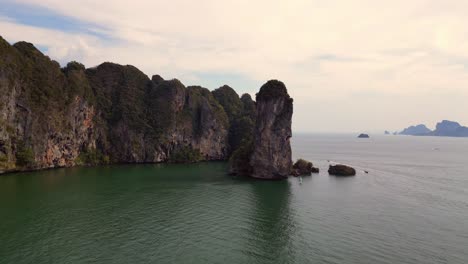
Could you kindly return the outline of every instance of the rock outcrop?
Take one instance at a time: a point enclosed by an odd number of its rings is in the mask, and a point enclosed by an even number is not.
[[[362,134],[358,135],[358,138],[369,138],[371,137],[367,134]]]
[[[231,173],[236,174],[242,174],[261,179],[282,179],[286,178],[290,175],[292,167],[290,139],[291,137],[291,126],[293,110],[293,101],[288,94],[285,86],[282,82],[275,80],[271,80],[262,86],[256,97],[256,121],[255,125],[254,136],[251,141],[245,141],[231,159]]]
[[[328,172],[330,175],[339,176],[352,176],[356,175],[356,171],[354,168],[344,165],[330,165]]]
[[[312,163],[303,159],[299,159],[293,164],[291,175],[296,177],[301,176],[309,176],[313,173],[319,173],[319,169],[314,167]]]

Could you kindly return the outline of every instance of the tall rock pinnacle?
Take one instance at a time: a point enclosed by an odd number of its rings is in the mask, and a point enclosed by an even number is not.
[[[264,179],[280,179],[285,178],[290,174],[292,165],[290,139],[292,135],[291,128],[293,109],[293,100],[289,95],[285,86],[282,82],[275,80],[271,80],[262,86],[256,97],[257,105],[257,115],[254,136],[253,147],[253,151],[250,158],[250,164],[252,168],[251,176],[255,178]]]

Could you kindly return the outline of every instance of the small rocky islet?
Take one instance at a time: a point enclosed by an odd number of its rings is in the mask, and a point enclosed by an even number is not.
[[[314,167],[312,163],[303,159],[299,159],[293,164],[291,175],[296,177],[301,176],[309,176],[313,173],[319,173],[319,168]]]
[[[330,165],[328,172],[330,175],[339,176],[354,176],[356,175],[356,171],[355,169],[351,167],[346,165],[339,164],[337,165]]]
[[[229,173],[261,179],[284,179],[290,176],[308,175],[319,172],[310,162],[300,159],[294,165],[291,158],[291,126],[293,110],[293,100],[289,95],[285,85],[281,81],[271,80],[265,83],[256,95],[255,102],[248,93],[240,96],[230,87],[226,85],[212,91],[199,86],[186,86],[176,79],[166,80],[155,74],[151,79],[135,67],[107,62],[89,69],[77,62],[71,62],[62,68],[30,43],[21,42],[11,45],[0,36],[0,173],[64,167],[127,163],[158,163],[162,162],[185,163],[202,161],[229,160]]]

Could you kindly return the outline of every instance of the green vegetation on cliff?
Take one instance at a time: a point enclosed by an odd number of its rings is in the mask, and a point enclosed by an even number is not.
[[[169,162],[176,163],[192,163],[201,161],[203,157],[202,157],[201,153],[197,150],[196,150],[189,146],[184,146],[175,150],[171,155],[169,159]]]
[[[145,127],[145,107],[144,102],[146,86],[149,85],[149,78],[143,73],[136,68],[130,65],[124,66],[112,63],[103,63],[96,68],[88,69],[86,73],[92,88],[96,96],[98,107],[101,111],[103,116],[111,125],[116,125],[121,120],[133,128],[140,128]]]
[[[248,176],[252,174],[253,169],[250,163],[250,159],[253,149],[254,144],[252,139],[247,139],[242,141],[240,145],[233,153],[229,160],[230,169],[230,174],[242,176]]]
[[[224,109],[230,121],[231,121],[235,119],[240,115],[241,115],[242,109],[243,106],[238,94],[230,87],[226,85],[223,86],[213,91],[212,93],[215,98],[220,104]]]
[[[153,81],[151,85],[147,87],[147,90],[145,98],[146,110],[148,118],[149,132],[155,139],[164,140],[163,138],[164,132],[169,130],[171,128],[176,126],[178,112],[185,102],[185,98],[186,88],[178,79],[168,81],[160,80],[156,83]]]
[[[89,104],[94,105],[96,104],[96,99],[93,91],[88,81],[88,79],[85,73],[85,66],[79,62],[73,61],[68,63],[66,67],[62,69],[63,73],[67,76],[67,90],[68,95],[67,99],[67,103],[71,103],[72,100],[77,96],[86,100]]]
[[[213,91],[213,95],[225,110],[229,120],[230,125],[229,130],[229,140],[228,138],[231,153],[233,153],[240,147],[243,140],[248,141],[252,139],[254,124],[254,119],[253,119],[255,108],[252,109],[247,96],[243,94],[243,100],[241,100],[236,92],[229,86],[225,85]]]
[[[193,120],[195,134],[199,134],[202,127],[208,120],[205,119],[209,116],[203,115],[204,111],[206,114],[209,109],[214,111],[210,111],[210,112],[216,120],[219,120],[222,126],[227,129],[229,126],[229,120],[224,109],[223,108],[208,89],[198,86],[187,86],[188,94],[188,98],[189,106]]]
[[[19,142],[17,146],[16,157],[16,165],[19,167],[29,168],[34,166],[35,164],[34,153],[31,147],[25,146],[27,145],[23,142]]]
[[[75,161],[77,165],[82,165],[93,166],[103,164],[109,164],[110,160],[109,156],[105,155],[99,150],[92,148],[88,149],[86,149],[80,153],[78,157]]]
[[[289,98],[289,96],[286,88],[283,82],[276,80],[270,80],[262,86],[256,96],[257,96],[257,101],[260,99],[265,100],[278,98],[285,97]]]
[[[0,36],[0,172],[30,168],[47,168],[80,165],[93,165],[109,163],[158,162],[170,161],[177,162],[192,162],[202,160],[226,160],[244,139],[251,139],[254,115],[234,91],[226,85],[219,94],[199,86],[185,87],[179,80],[166,81],[156,74],[152,79],[133,66],[105,63],[87,70],[83,64],[73,61],[62,68],[30,43],[21,42],[11,45]],[[20,145],[20,140],[28,143]]]

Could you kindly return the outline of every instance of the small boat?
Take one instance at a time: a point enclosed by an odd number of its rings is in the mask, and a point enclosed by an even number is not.
[[[299,177],[299,184],[302,184],[303,180],[302,177]]]

